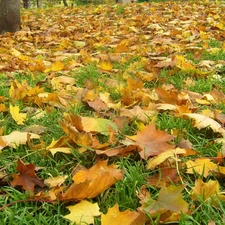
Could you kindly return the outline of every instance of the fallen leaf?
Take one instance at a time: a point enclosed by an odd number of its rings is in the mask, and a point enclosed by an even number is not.
[[[10,113],[12,116],[12,117],[18,125],[23,125],[25,120],[26,120],[26,116],[27,117],[25,113],[20,113],[19,110],[20,112],[19,106],[12,106],[10,103]]]
[[[218,181],[210,180],[209,181],[205,183],[204,183],[200,178],[195,181],[195,185],[196,186],[192,187],[192,192],[191,196],[193,200],[197,200],[201,201],[201,200],[205,201],[210,198],[214,196],[214,197],[220,193],[219,188],[219,183]]]
[[[101,215],[101,224],[104,225],[130,225],[137,219],[139,215],[137,212],[128,210],[121,212],[119,210],[118,204],[116,204],[111,208],[109,208],[107,213]]]
[[[50,188],[56,187],[57,186],[61,186],[61,184],[63,184],[65,180],[66,180],[68,176],[66,175],[64,176],[51,177],[44,180],[44,184]]]
[[[158,188],[162,188],[164,186],[169,186],[173,183],[176,183],[180,181],[180,177],[176,168],[171,168],[165,167],[158,169],[158,173],[148,178],[147,179],[149,185],[154,186]]]
[[[107,161],[99,161],[99,162],[89,169],[84,169],[80,170],[73,176],[73,180],[74,182],[65,193],[61,196],[61,200],[81,200],[87,198],[91,198],[95,197],[104,191],[115,183],[123,178],[123,172],[119,169],[117,169],[117,166],[113,164],[107,166]]]
[[[158,196],[157,200],[152,199],[151,197],[145,200],[141,207],[142,210],[154,217],[158,216],[166,212],[167,211],[171,211],[179,213],[186,213],[188,210],[188,203],[184,200],[183,199],[181,193],[183,191],[184,187],[183,185],[177,186],[170,185],[169,187],[162,187],[158,195]]]
[[[47,72],[46,73],[51,71],[55,71],[54,72],[63,70],[64,66],[64,65],[61,61],[57,61],[53,63],[50,68],[48,68],[43,72]]]
[[[195,113],[185,113],[182,115],[185,115],[195,120],[195,127],[198,127],[196,128],[201,129],[209,127],[215,132],[220,132],[221,127],[222,128],[220,124],[217,122],[215,120],[203,115]]]
[[[113,68],[113,64],[112,66],[111,62],[103,61],[101,61],[99,65],[99,68],[106,71],[111,71]]]
[[[44,181],[39,179],[35,173],[35,165],[31,163],[26,165],[23,163],[21,159],[18,159],[18,164],[17,168],[16,168],[19,173],[20,174],[13,174],[13,179],[11,182],[11,186],[14,187],[18,186],[22,186],[24,190],[30,191],[32,194],[34,191],[35,184],[41,187],[44,187]]]
[[[109,135],[109,128],[111,128],[115,130],[116,131],[118,130],[117,126],[110,120],[102,118],[96,118],[77,116],[69,115],[69,119],[68,120],[67,114],[64,118],[70,125],[75,127],[79,132],[85,131],[86,132],[95,132],[100,133],[104,135]]]
[[[9,146],[13,148],[15,148],[19,145],[24,144],[26,144],[28,140],[28,135],[30,139],[39,139],[40,137],[41,136],[32,133],[16,131],[14,131],[8,135],[5,135],[0,137],[1,139],[5,144],[5,146]]]
[[[177,148],[176,149],[166,150],[166,151],[161,153],[157,156],[153,158],[152,158],[148,161],[147,168],[148,169],[153,170],[157,166],[169,158],[171,158],[176,161],[178,160],[178,155],[187,153],[185,149]]]
[[[194,174],[195,172],[205,177],[206,177],[211,174],[215,169],[217,172],[217,164],[213,163],[210,159],[199,158],[194,161],[190,160],[186,162],[186,165],[187,169],[186,173],[190,174]]]
[[[54,158],[54,155],[58,152],[68,154],[72,154],[71,150],[72,151],[73,150],[69,147],[59,147],[55,148],[50,148],[48,149],[52,154]]]
[[[70,212],[71,213],[65,216],[64,217],[72,222],[80,225],[93,224],[94,224],[94,217],[100,216],[101,214],[100,210],[99,212],[99,207],[97,203],[91,203],[85,200],[82,200],[82,201],[74,205],[69,206],[66,208],[68,208]]]
[[[154,124],[151,125],[147,125],[144,130],[140,131],[138,131],[137,135],[136,140],[134,143],[142,148],[142,151],[140,152],[139,153],[141,157],[141,158],[146,159],[150,156],[158,155],[163,152],[170,149],[174,149],[174,145],[172,144],[170,144],[167,142],[175,138],[171,135],[164,131],[158,130],[157,131]]]

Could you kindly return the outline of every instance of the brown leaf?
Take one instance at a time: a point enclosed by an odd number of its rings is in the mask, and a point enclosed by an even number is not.
[[[160,188],[164,186],[167,186],[171,185],[171,182],[176,183],[180,181],[180,177],[178,176],[177,169],[173,168],[159,168],[159,172],[156,174],[148,178],[147,179],[149,185],[154,186],[158,188]]]
[[[165,151],[170,149],[174,149],[175,146],[172,144],[168,144],[168,141],[174,139],[174,136],[170,135],[166,132],[165,131],[157,130],[156,129],[154,124],[150,125],[147,125],[143,131],[138,131],[136,140],[135,144],[141,147],[142,149],[143,150],[139,153],[141,157],[141,158],[146,159],[150,156],[158,155],[159,154]]]
[[[14,179],[13,180],[11,183],[11,185],[12,187],[21,186],[24,188],[22,189],[29,191],[33,193],[35,185],[37,185],[41,187],[44,187],[44,181],[39,179],[35,173],[35,165],[31,163],[26,165],[23,163],[21,159],[18,159],[18,163],[17,170],[19,173],[20,174],[14,174],[12,175]]]

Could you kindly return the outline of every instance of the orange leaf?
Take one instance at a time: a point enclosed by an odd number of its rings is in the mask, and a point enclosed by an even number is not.
[[[99,161],[99,162],[89,169],[84,169],[80,170],[75,174],[73,178],[74,182],[65,193],[61,196],[61,200],[81,200],[87,198],[92,198],[98,195],[114,184],[117,181],[122,179],[123,177],[123,172],[119,169],[117,169],[117,166],[113,164],[109,166],[107,166],[107,161]]]
[[[102,214],[101,219],[102,225],[131,225],[133,221],[134,221],[138,218],[139,214],[137,212],[133,212],[129,210],[123,211],[125,212],[120,212],[119,209],[118,204],[115,204],[111,209],[110,207],[107,213],[108,214]]]
[[[43,187],[45,186],[43,181],[39,179],[35,173],[35,165],[31,163],[26,165],[21,161],[23,160],[18,159],[18,164],[17,168],[16,168],[19,173],[20,174],[14,174],[12,175],[14,179],[13,180],[11,183],[11,186],[14,187],[18,186],[22,186],[24,190],[27,190],[33,193],[35,185],[37,185],[41,187]]]
[[[156,129],[154,124],[151,125],[147,125],[144,130],[140,131],[138,131],[136,140],[135,144],[140,146],[142,149],[143,150],[139,153],[141,157],[141,158],[146,159],[150,156],[157,155],[165,151],[170,149],[174,149],[175,146],[171,144],[166,143],[174,138],[174,136],[170,135],[166,132],[165,131],[157,130]]]

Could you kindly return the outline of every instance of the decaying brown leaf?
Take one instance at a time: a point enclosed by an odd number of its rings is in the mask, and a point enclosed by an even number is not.
[[[22,186],[24,190],[30,191],[32,194],[34,191],[35,184],[41,187],[43,187],[45,186],[44,181],[39,179],[36,174],[35,171],[35,165],[31,163],[26,165],[21,161],[23,160],[18,159],[18,163],[17,170],[19,173],[20,174],[13,174],[13,181],[11,182],[11,186],[14,187],[18,186]]]
[[[166,132],[165,131],[157,130],[154,124],[150,125],[147,125],[144,130],[140,131],[138,131],[136,139],[135,144],[141,147],[143,151],[139,152],[141,158],[146,159],[150,156],[153,156],[158,155],[163,152],[170,149],[174,149],[174,145],[172,144],[167,143],[175,138],[173,137],[175,136],[170,135]]]

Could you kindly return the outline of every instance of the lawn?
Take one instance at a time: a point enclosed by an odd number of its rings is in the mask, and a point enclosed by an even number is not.
[[[48,7],[40,9],[21,10],[21,30],[15,33],[6,33],[0,36],[0,179],[0,224],[44,224],[48,225],[65,224],[96,224],[109,225],[204,224],[209,225],[225,223],[225,203],[224,186],[225,166],[224,162],[225,148],[225,2],[203,1],[167,2],[160,2],[107,5],[93,5],[74,7]]]

